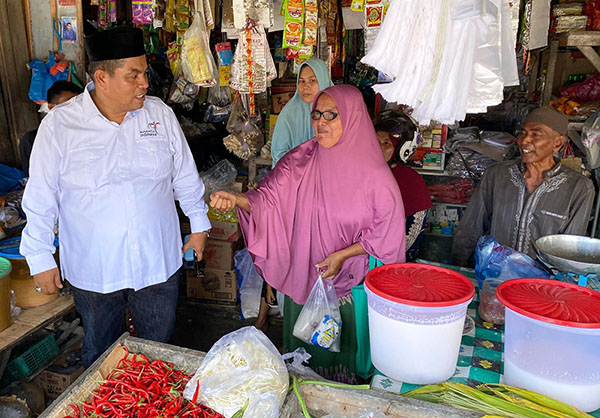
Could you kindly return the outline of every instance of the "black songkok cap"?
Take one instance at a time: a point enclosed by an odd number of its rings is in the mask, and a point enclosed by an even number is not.
[[[106,30],[100,31],[85,37],[85,43],[87,52],[90,62],[109,60],[115,60],[140,56],[145,55],[143,33],[141,29],[128,26],[117,26]]]

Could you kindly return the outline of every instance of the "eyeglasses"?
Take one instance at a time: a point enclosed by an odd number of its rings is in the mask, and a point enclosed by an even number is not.
[[[316,121],[320,120],[321,116],[327,121],[331,121],[335,119],[338,115],[339,114],[331,111],[324,111],[322,112],[318,110],[315,110],[311,112],[311,119],[315,121]]]

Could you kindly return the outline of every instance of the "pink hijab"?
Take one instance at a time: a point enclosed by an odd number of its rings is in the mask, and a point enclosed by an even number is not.
[[[313,111],[321,94],[328,94],[335,101],[342,123],[343,134],[338,143],[329,149],[321,147],[315,137],[289,151],[265,178],[259,187],[246,193],[252,212],[238,210],[241,227],[248,247],[258,271],[271,286],[289,296],[298,304],[304,304],[317,278],[316,264],[321,262],[330,254],[359,242],[367,252],[386,264],[405,261],[405,218],[402,200],[398,186],[384,159],[371,121],[359,90],[352,86],[341,85],[330,87],[318,93],[313,103]],[[333,281],[339,298],[348,295],[352,286],[362,283],[368,269],[368,254],[348,258]]]

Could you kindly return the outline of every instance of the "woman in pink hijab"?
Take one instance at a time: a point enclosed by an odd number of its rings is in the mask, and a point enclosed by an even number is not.
[[[340,84],[319,92],[315,98],[311,115],[316,136],[288,152],[265,178],[259,187],[244,194],[235,194],[219,191],[211,196],[211,206],[223,210],[230,210],[237,206],[241,227],[258,272],[273,287],[286,295],[284,310],[284,346],[289,352],[302,345],[312,355],[309,365],[326,378],[353,383],[358,380],[355,373],[356,339],[351,288],[363,282],[368,269],[369,254],[385,264],[403,262],[405,258],[405,216],[399,188],[382,155],[376,135],[361,94],[355,87]],[[342,318],[341,353],[335,353],[304,343],[292,336],[293,326],[320,272],[323,278],[333,280],[339,301]]]

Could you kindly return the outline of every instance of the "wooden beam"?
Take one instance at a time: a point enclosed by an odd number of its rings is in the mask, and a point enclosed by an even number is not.
[[[59,43],[59,41],[54,32],[54,19],[57,19],[58,17],[57,5],[56,0],[49,0],[50,2],[50,7],[52,22],[52,30],[51,34],[53,41],[53,47],[54,51],[58,51]]]
[[[33,40],[31,24],[30,0],[22,0],[22,3],[24,19],[28,46],[29,58],[30,61],[34,59],[33,44]]]
[[[578,46],[578,48],[584,55],[594,66],[599,73],[600,71],[600,57],[593,47],[589,46]]]
[[[565,47],[592,46],[600,46],[600,31],[575,31],[558,35],[553,38],[558,40],[561,47]]]
[[[77,36],[79,48],[79,52],[80,58],[79,62],[80,64],[78,69],[77,67],[77,74],[80,80],[79,80],[85,87],[86,81],[85,71],[86,69],[86,55],[84,41],[84,26],[83,9],[82,0],[76,0],[77,14]]]

